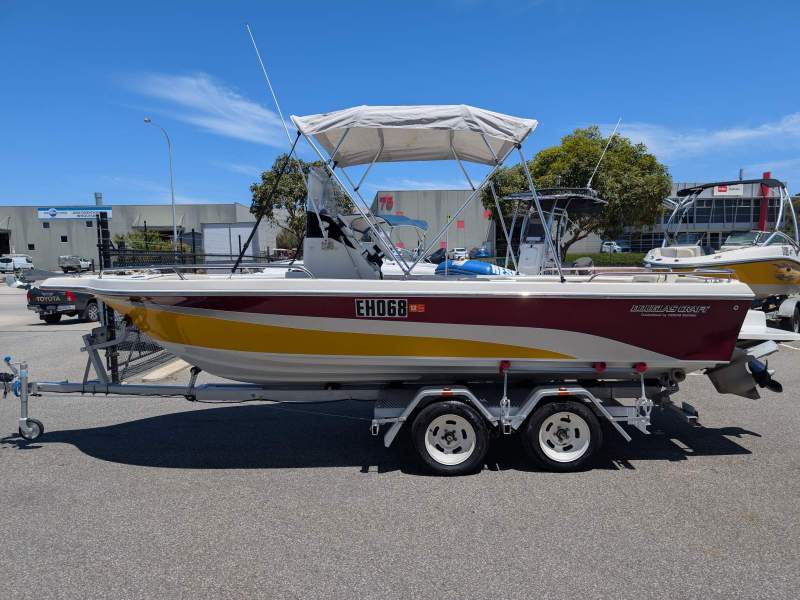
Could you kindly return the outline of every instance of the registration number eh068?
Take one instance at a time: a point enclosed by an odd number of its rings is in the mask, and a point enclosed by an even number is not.
[[[356,299],[355,304],[356,316],[360,318],[407,318],[408,314],[408,301],[405,299],[395,299],[374,298],[370,299]]]

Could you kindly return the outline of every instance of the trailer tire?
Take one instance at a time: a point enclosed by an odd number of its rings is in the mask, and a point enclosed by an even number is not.
[[[538,407],[528,420],[522,431],[521,440],[525,451],[530,459],[549,470],[560,472],[567,472],[583,470],[591,463],[597,450],[602,444],[602,429],[596,415],[584,403],[574,400],[545,403]]]
[[[488,448],[489,434],[485,420],[474,408],[460,401],[433,402],[420,411],[415,418],[412,425],[412,439],[416,450],[425,466],[434,473],[441,475],[460,475],[474,472],[482,466]]]
[[[29,418],[25,421],[26,429],[20,426],[18,430],[20,437],[28,441],[36,440],[39,437],[44,433],[44,426],[40,420]]]
[[[796,333],[800,333],[800,302],[795,307],[792,316],[787,318],[782,319],[781,326],[786,330]]]

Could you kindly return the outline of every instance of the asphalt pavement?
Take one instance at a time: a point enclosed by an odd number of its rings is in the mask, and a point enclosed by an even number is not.
[[[798,598],[800,577],[800,345],[794,343],[769,360],[786,392],[780,395],[763,390],[761,401],[718,395],[704,376],[689,375],[678,397],[698,407],[703,428],[693,428],[670,414],[654,416],[653,436],[635,435],[630,445],[611,434],[594,470],[573,474],[544,473],[527,466],[513,437],[496,443],[482,473],[460,478],[431,477],[420,470],[405,438],[389,450],[369,434],[370,404],[353,402],[318,405],[201,405],[180,399],[46,396],[32,399],[31,415],[43,421],[47,433],[31,444],[16,436],[17,401],[0,399],[0,587],[7,598],[412,598]],[[92,326],[72,319],[48,327],[25,308],[25,291],[0,288],[0,354],[28,360],[33,379],[81,379],[85,361],[79,337]]]

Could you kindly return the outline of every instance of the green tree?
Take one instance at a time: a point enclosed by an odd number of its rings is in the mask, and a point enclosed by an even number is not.
[[[305,181],[312,168],[325,169],[321,161],[309,162],[292,157],[277,185],[275,193],[269,197],[288,157],[285,153],[276,158],[269,170],[262,172],[260,182],[254,183],[250,186],[252,197],[251,212],[257,216],[262,216],[269,223],[280,228],[288,234],[282,241],[296,240],[294,245],[285,247],[295,248],[298,240],[304,238],[306,223],[306,186]],[[336,187],[337,203],[344,212],[348,209],[349,197]]]
[[[173,250],[172,239],[171,232],[169,237],[162,237],[159,231],[150,229],[146,231],[141,229],[131,231],[126,234],[115,234],[113,237],[114,244],[118,246],[122,242],[127,250],[134,250],[158,252],[167,252]],[[178,252],[188,252],[192,249],[185,244],[179,242],[178,247]]]
[[[648,152],[645,144],[634,144],[627,138],[616,135],[612,140],[605,156],[592,181],[592,188],[608,203],[597,214],[572,216],[562,247],[563,256],[572,244],[594,233],[608,239],[619,236],[626,226],[639,227],[653,225],[662,213],[662,201],[671,192],[671,179],[666,167]],[[563,137],[559,145],[542,150],[528,163],[536,188],[563,187],[582,188],[586,186],[608,140],[601,133],[599,127],[592,126],[584,129],[578,129]],[[492,178],[499,196],[528,190],[521,164],[499,170]],[[488,187],[483,194],[484,207],[493,208],[494,202]],[[512,202],[502,202],[501,207],[506,216],[513,210]]]
[[[296,249],[299,243],[299,240],[291,230],[283,229],[276,234],[276,247],[286,249],[292,250]]]

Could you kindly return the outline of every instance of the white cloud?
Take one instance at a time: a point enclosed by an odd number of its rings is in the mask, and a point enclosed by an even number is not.
[[[400,178],[398,179],[389,179],[388,183],[394,186],[394,189],[438,190],[469,189],[465,179],[439,180],[416,179],[410,178]]]
[[[115,190],[107,194],[108,199],[113,201],[115,195],[123,200],[138,200],[144,202],[162,202],[167,203],[171,202],[170,188],[166,185],[161,184],[148,180],[134,177],[122,176],[109,176],[102,178]],[[176,193],[175,198],[176,204],[196,204],[215,203],[215,201],[206,198]]]
[[[680,130],[646,122],[623,123],[619,132],[634,141],[644,143],[651,152],[664,159],[701,155],[724,148],[740,146],[761,140],[780,142],[792,141],[800,142],[800,113],[793,113],[779,120],[750,127],[736,127],[714,130]],[[612,129],[607,126],[603,129]]]
[[[391,177],[375,183],[365,183],[364,189],[374,193],[380,190],[458,190],[470,189],[465,179],[440,180],[424,179],[417,179],[401,177]],[[473,176],[473,181],[477,187],[480,180],[476,180]]]
[[[749,165],[746,167],[746,171],[752,171],[754,176],[760,176],[763,171],[772,171],[777,177],[777,172],[794,171],[800,170],[800,158],[792,158],[765,162]]]
[[[190,75],[179,75],[151,73],[126,80],[126,85],[140,94],[165,102],[169,108],[158,108],[158,112],[199,127],[205,131],[232,138],[276,147],[287,145],[282,123],[277,114],[261,105],[248,99],[207,74],[201,72]]]
[[[263,171],[268,169],[259,167],[255,165],[239,163],[216,161],[211,163],[217,167],[236,173],[246,175],[253,178],[260,178]]]

